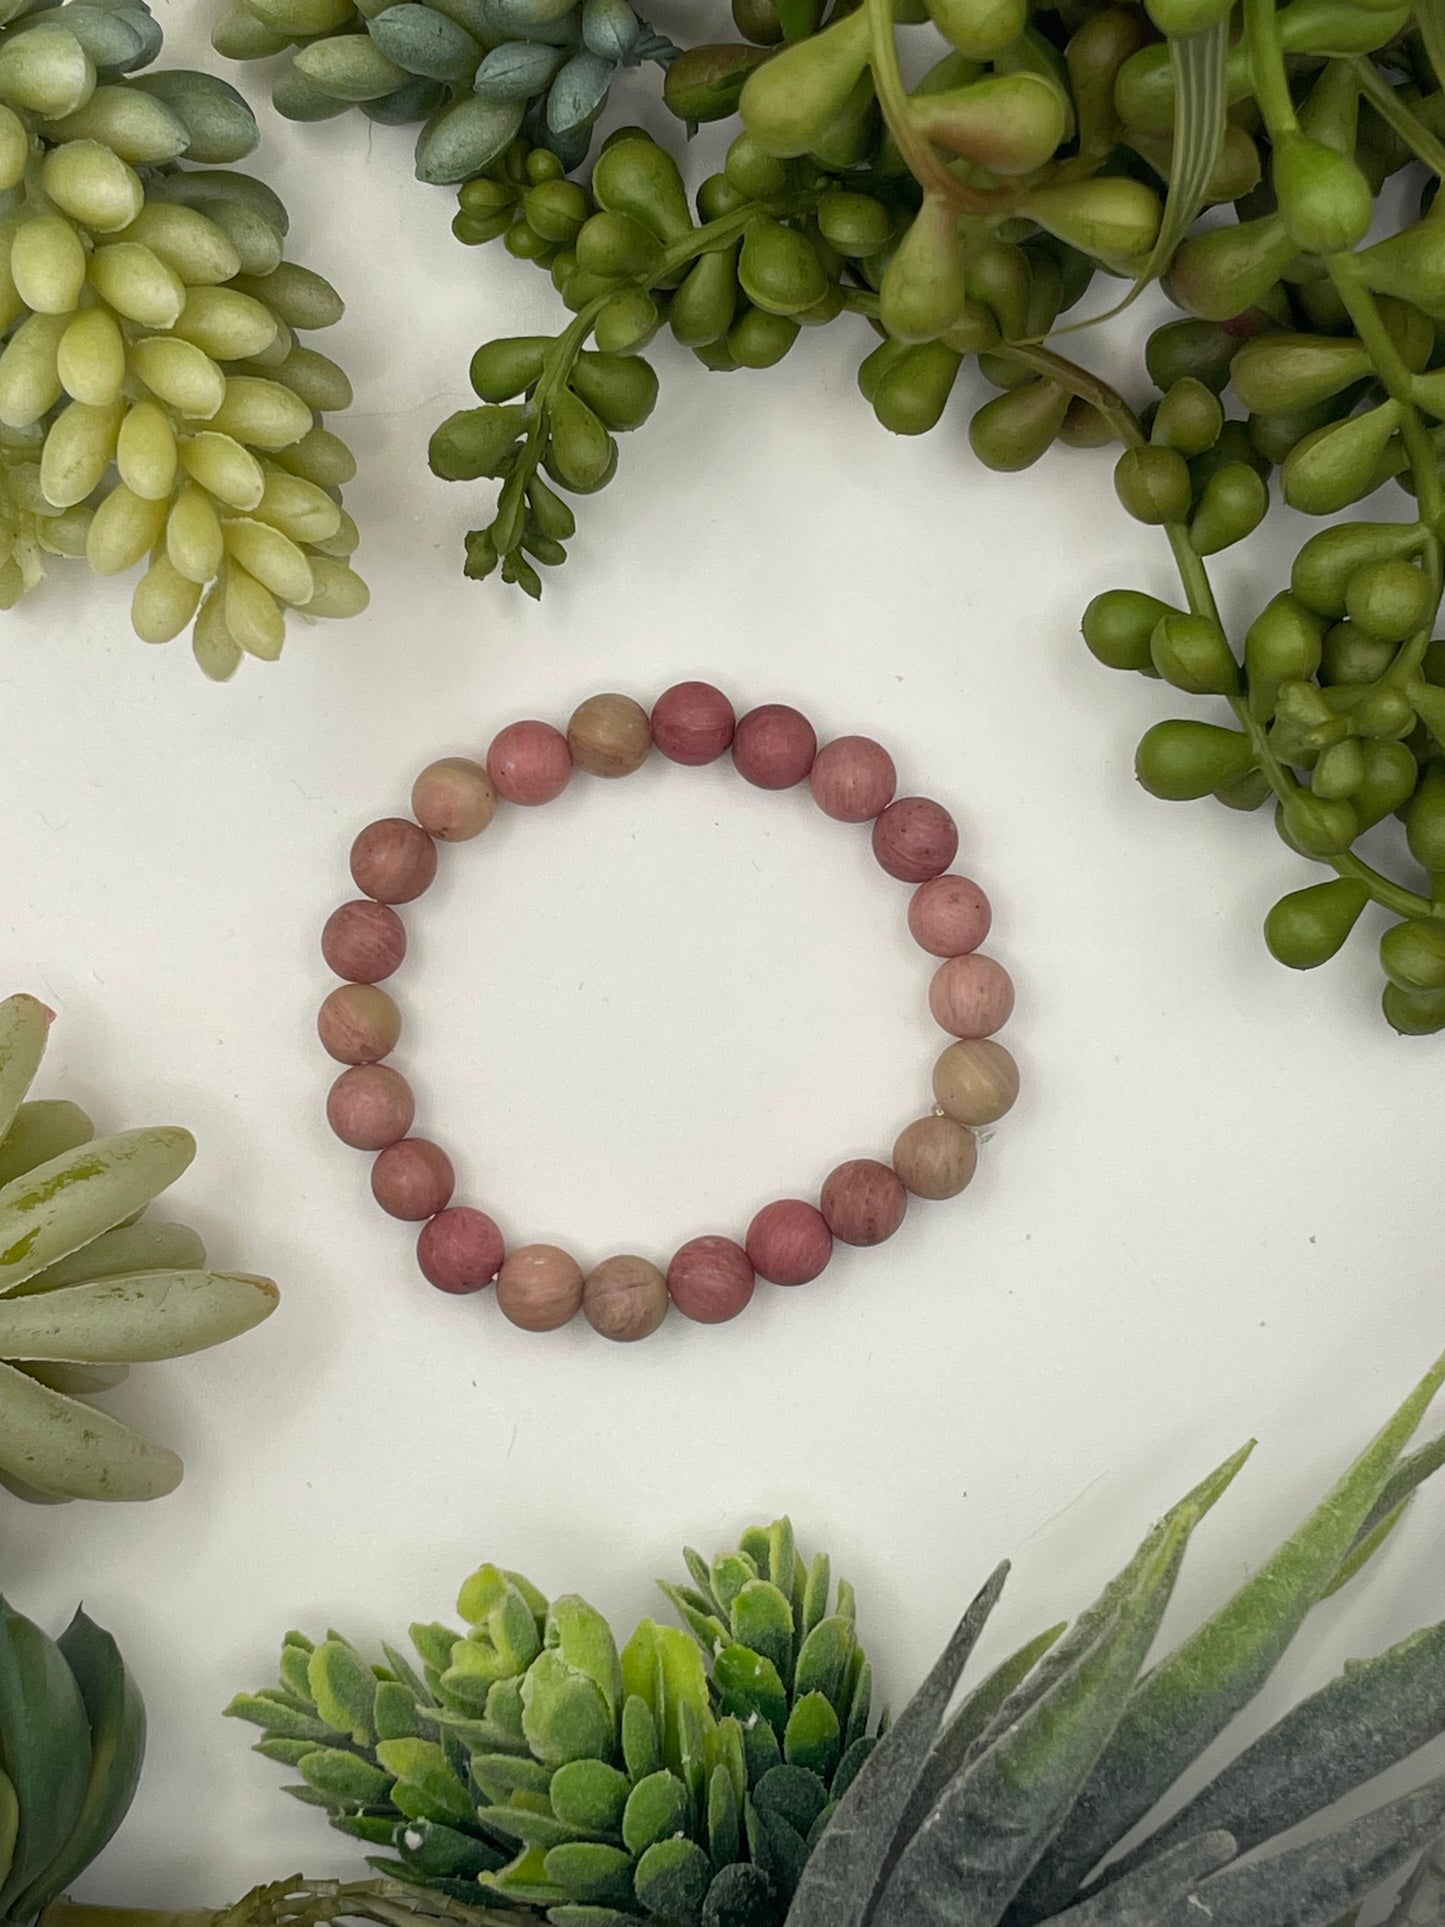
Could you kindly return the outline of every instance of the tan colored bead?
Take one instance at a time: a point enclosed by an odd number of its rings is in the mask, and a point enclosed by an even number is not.
[[[960,1124],[978,1127],[995,1122],[1011,1109],[1019,1092],[1019,1070],[1008,1049],[992,1040],[963,1040],[949,1046],[939,1057],[933,1070],[933,1089],[936,1101],[946,1115]]]
[[[583,1312],[598,1334],[616,1342],[635,1342],[656,1331],[666,1314],[669,1300],[666,1278],[658,1267],[637,1255],[625,1254],[603,1261],[586,1279],[583,1296]]]
[[[915,1121],[900,1134],[893,1149],[893,1167],[910,1193],[929,1200],[950,1199],[963,1191],[973,1177],[977,1162],[977,1143],[972,1132],[949,1117],[933,1114]]]
[[[573,1258],[560,1248],[546,1244],[531,1244],[507,1253],[496,1280],[496,1298],[506,1318],[522,1329],[537,1332],[557,1329],[569,1322],[582,1305],[584,1283],[582,1271]]]
[[[616,778],[635,772],[647,760],[652,748],[652,730],[647,712],[630,697],[607,692],[584,701],[573,714],[568,725],[567,739],[575,767],[602,778]]]
[[[446,757],[434,762],[421,772],[412,789],[411,806],[418,823],[434,838],[447,842],[467,840],[480,834],[490,824],[497,807],[497,792],[484,766],[462,757]]]
[[[387,1056],[395,1047],[401,1032],[401,1011],[387,993],[373,984],[345,984],[332,991],[322,1004],[318,1017],[318,1033],[325,1049],[335,1060],[352,1065],[376,1063]]]

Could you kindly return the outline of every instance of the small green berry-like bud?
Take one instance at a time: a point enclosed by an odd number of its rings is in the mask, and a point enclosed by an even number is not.
[[[1433,918],[1408,920],[1394,925],[1383,933],[1380,945],[1381,964],[1389,980],[1405,991],[1445,991],[1445,922]]]
[[[1135,758],[1136,776],[1148,793],[1165,800],[1195,800],[1243,779],[1254,766],[1254,753],[1246,735],[1212,724],[1180,719],[1155,724],[1141,739]]]
[[[1388,558],[1364,565],[1351,576],[1346,588],[1346,607],[1350,620],[1359,628],[1383,641],[1401,643],[1426,625],[1430,619],[1435,599],[1427,576],[1414,564],[1401,558]]]
[[[1365,886],[1352,878],[1339,878],[1290,893],[1274,905],[1266,919],[1264,929],[1266,944],[1276,960],[1290,968],[1300,970],[1317,967],[1332,958],[1341,949],[1370,898]]]
[[[1308,790],[1296,790],[1282,800],[1277,817],[1277,826],[1283,839],[1302,854],[1319,857],[1339,855],[1348,849],[1358,833],[1358,820],[1349,802],[1318,797]]]
[[[1191,614],[1170,613],[1161,619],[1152,633],[1150,643],[1151,658],[1160,675],[1173,686],[1193,694],[1230,695],[1239,688],[1239,667],[1219,625],[1208,618]]]
[[[1409,992],[1390,982],[1383,993],[1382,1008],[1386,1019],[1398,1034],[1413,1036],[1434,1034],[1445,1028],[1445,991]]]
[[[1041,378],[1004,393],[977,410],[970,424],[969,442],[977,458],[996,472],[1018,472],[1040,459],[1057,437],[1070,401],[1067,391]]]
[[[1367,178],[1353,160],[1318,141],[1296,132],[1280,135],[1274,150],[1273,179],[1279,210],[1289,234],[1299,248],[1311,254],[1328,255],[1353,248],[1370,229],[1375,202]]]
[[[1151,525],[1185,521],[1191,511],[1192,493],[1189,471],[1183,457],[1174,450],[1151,445],[1146,447],[1126,450],[1115,465],[1114,478],[1116,492],[1127,512],[1140,522]]]
[[[1274,334],[1256,338],[1239,347],[1232,360],[1231,377],[1239,398],[1250,411],[1268,413],[1297,410],[1329,399],[1373,372],[1369,353],[1359,341],[1295,334]]]
[[[1097,660],[1112,668],[1156,675],[1149,642],[1156,627],[1164,618],[1183,614],[1160,600],[1140,591],[1120,589],[1103,592],[1091,601],[1083,616],[1082,632],[1087,647]]]
[[[1150,440],[1157,445],[1174,449],[1188,458],[1201,454],[1215,443],[1223,426],[1223,410],[1216,395],[1202,382],[1191,376],[1185,376],[1174,383],[1158,405],[1150,431]]]
[[[1369,562],[1392,556],[1408,556],[1419,552],[1426,538],[1418,525],[1358,521],[1327,528],[1309,539],[1297,555],[1291,574],[1291,592],[1302,604],[1321,615],[1337,619],[1345,614],[1348,583],[1356,570]]]
[[[1244,539],[1257,527],[1267,513],[1269,498],[1267,485],[1254,468],[1243,462],[1228,462],[1207,479],[1189,526],[1190,544],[1197,554],[1209,556]]]

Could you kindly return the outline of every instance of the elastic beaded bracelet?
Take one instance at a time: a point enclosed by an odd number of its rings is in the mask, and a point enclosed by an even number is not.
[[[326,1052],[346,1066],[327,1096],[327,1120],[343,1142],[374,1154],[371,1189],[385,1212],[421,1224],[416,1255],[425,1278],[444,1293],[470,1294],[495,1281],[501,1311],[516,1325],[535,1332],[559,1328],[581,1312],[600,1334],[616,1341],[637,1340],[658,1329],[670,1305],[697,1323],[723,1323],[751,1301],[757,1277],[786,1288],[814,1280],[830,1261],[836,1242],[867,1247],[887,1240],[903,1221],[910,1196],[940,1200],[960,1194],[975,1173],[979,1129],[1003,1117],[1017,1097],[1018,1073],[1010,1053],[992,1038],[1012,1012],[1014,987],[1001,965],[977,951],[992,921],[988,899],[975,883],[949,871],[960,840],[953,819],[937,801],[896,795],[896,770],[888,752],[866,736],[842,736],[819,749],[814,729],[795,708],[770,703],[736,718],[728,698],[707,683],[687,682],[666,691],[650,713],[623,694],[597,694],[577,708],[565,734],[542,721],[516,721],[497,733],[483,764],[451,756],[427,766],[412,788],[413,818],[385,817],[362,830],[351,847],[351,875],[362,896],[334,910],[321,935],[323,958],[345,983],[324,999],[317,1026]],[[408,939],[396,907],[421,897],[437,873],[437,844],[471,839],[487,828],[501,803],[533,808],[560,795],[577,769],[610,780],[639,770],[654,749],[676,764],[702,767],[730,752],[740,776],[762,789],[787,790],[807,782],[818,807],[839,822],[869,826],[873,852],[886,873],[913,886],[907,924],[917,944],[939,961],[928,990],[932,1016],[953,1038],[933,1069],[934,1109],[899,1134],[889,1163],[859,1157],[834,1168],[815,1203],[793,1196],[763,1206],[741,1240],[713,1234],[685,1242],[664,1270],[635,1253],[609,1257],[586,1274],[571,1255],[547,1243],[508,1248],[496,1222],[480,1209],[454,1204],[455,1170],[441,1146],[411,1134],[416,1106],[408,1081],[386,1062],[401,1035],[401,1013],[381,983],[401,967]]]

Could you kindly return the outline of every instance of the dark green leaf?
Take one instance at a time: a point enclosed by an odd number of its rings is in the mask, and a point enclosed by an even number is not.
[[[1055,1917],[1050,1927],[1158,1927],[1161,1909],[1189,1895],[1203,1878],[1236,1858],[1236,1844],[1228,1833],[1218,1832],[1184,1840],[1111,1886]]]

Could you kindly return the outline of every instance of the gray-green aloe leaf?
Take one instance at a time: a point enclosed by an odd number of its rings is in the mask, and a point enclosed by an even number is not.
[[[1204,1878],[1224,1867],[1237,1857],[1235,1840],[1227,1831],[1214,1831],[1181,1841],[1105,1890],[1090,1897],[1056,1917],[1049,1927],[1159,1927],[1161,1910],[1191,1894]]]
[[[257,1277],[201,1271],[156,1271],[133,1277],[98,1280],[40,1294],[0,1300],[0,1357],[25,1361],[58,1360],[124,1363],[174,1358],[217,1345],[255,1327],[269,1315],[279,1297],[274,1283]]]
[[[128,1131],[87,1143],[23,1175],[0,1190],[0,1295],[10,1290],[139,1211],[184,1172],[195,1155],[195,1142],[188,1132],[170,1126]]]

